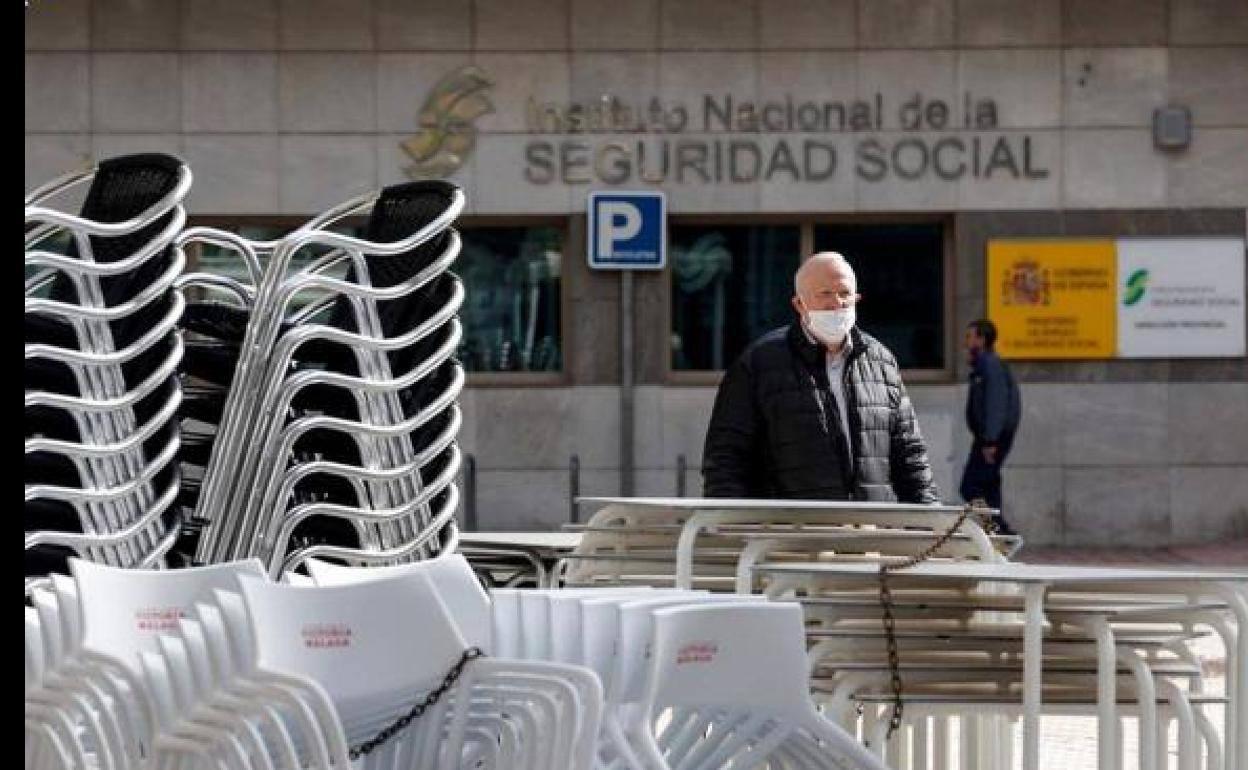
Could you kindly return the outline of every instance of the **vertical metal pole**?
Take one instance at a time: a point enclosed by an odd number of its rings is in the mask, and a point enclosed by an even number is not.
[[[475,456],[471,454],[466,454],[464,462],[465,529],[469,532],[479,531],[478,524],[478,518],[476,502],[476,465]]]
[[[579,508],[577,504],[577,499],[580,495],[579,480],[579,474],[580,468],[579,455],[573,454],[570,459],[569,470],[569,521],[574,524],[579,522]]]
[[[677,497],[682,498],[686,496],[686,478],[687,464],[685,454],[681,454],[677,456],[676,467],[676,493]]]
[[[634,319],[634,277],[631,271],[623,270],[621,274],[620,309],[620,431],[620,495],[626,497],[632,496],[634,492],[634,339],[633,333]]]

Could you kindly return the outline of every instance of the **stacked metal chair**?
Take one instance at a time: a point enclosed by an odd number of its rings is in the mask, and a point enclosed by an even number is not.
[[[174,285],[186,262],[172,243],[186,222],[182,202],[191,185],[191,171],[175,158],[164,155],[132,155],[102,162],[97,167],[63,176],[35,190],[25,198],[24,375],[25,460],[24,465],[25,572],[28,592],[51,572],[65,572],[70,555],[121,567],[161,567],[179,531],[177,516],[180,387],[177,372],[183,351],[178,326],[185,303]],[[90,185],[79,216],[56,209],[52,204],[84,186]]]
[[[252,242],[214,230],[187,231],[178,248],[209,239],[265,264],[249,294],[250,314],[237,350],[237,361],[195,503],[194,525],[201,528],[194,559],[205,564],[257,555],[275,576],[314,555],[359,564],[399,564],[454,550],[460,454],[455,442],[462,417],[455,402],[465,380],[462,368],[452,357],[463,333],[455,316],[465,296],[461,282],[448,272],[461,244],[451,225],[465,203],[461,190],[443,182],[417,182],[388,188],[343,203],[275,242]],[[364,237],[355,238],[332,231],[350,217],[368,216]],[[295,311],[294,299],[311,295],[311,301]],[[346,278],[332,277],[345,265]]]

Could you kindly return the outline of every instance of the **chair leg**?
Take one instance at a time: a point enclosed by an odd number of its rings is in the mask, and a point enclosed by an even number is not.
[[[936,716],[934,720],[933,761],[932,770],[948,770],[949,754],[949,741],[950,719],[945,716]]]

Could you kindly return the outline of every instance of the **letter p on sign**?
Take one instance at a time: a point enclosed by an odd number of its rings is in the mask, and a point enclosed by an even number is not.
[[[592,269],[662,269],[665,264],[666,236],[666,209],[662,192],[595,192],[590,194],[587,207],[588,221],[588,263]]]

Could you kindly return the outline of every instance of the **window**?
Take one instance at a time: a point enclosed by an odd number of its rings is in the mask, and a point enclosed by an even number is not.
[[[561,301],[560,280],[564,238],[564,229],[552,226],[465,226],[459,228],[463,243],[461,253],[451,270],[465,282],[466,296],[460,315],[465,333],[457,356],[467,371],[474,372],[559,372],[562,368]]]
[[[795,225],[672,225],[668,228],[672,283],[671,302],[671,369],[676,370],[719,370],[728,367],[750,342],[770,330],[789,323],[795,316],[790,301],[793,294],[793,277],[800,260],[801,228]]]
[[[208,244],[199,244],[194,270],[232,277],[250,286],[251,280],[242,258],[236,250]],[[224,226],[217,228],[233,232],[251,241],[273,241],[285,235],[294,228],[271,225],[242,225],[238,226]],[[327,251],[324,247],[306,247],[299,250],[288,269],[289,274],[309,264]],[[288,311],[296,310],[318,296],[323,296],[323,291],[297,293],[288,307]],[[343,260],[324,270],[322,274],[336,278],[345,278],[348,266],[347,261]],[[358,237],[362,236],[364,227],[338,226],[330,229],[341,234]],[[265,263],[262,259],[262,270]]]
[[[854,268],[863,299],[858,307],[858,324],[893,352],[903,369],[942,369],[945,365],[944,263],[943,228],[939,222],[897,224],[819,224],[814,226],[813,251],[836,251],[847,257]]]
[[[675,381],[703,382],[700,372],[711,373],[725,370],[751,342],[767,332],[790,323],[797,316],[791,306],[793,276],[803,256],[824,250],[844,253],[855,269],[863,301],[858,307],[858,325],[892,351],[903,369],[936,377],[948,367],[947,334],[945,231],[943,222],[918,220],[897,222],[808,222],[740,224],[673,224],[669,226],[669,265],[671,283],[670,372],[689,372],[692,380],[680,375]]]
[[[467,295],[458,315],[465,332],[456,355],[469,372],[561,372],[562,354],[560,277],[565,229],[554,226],[495,226],[457,225],[463,247],[451,270],[463,280]],[[243,260],[232,250],[203,244],[198,247],[194,269],[232,277],[250,283]],[[286,227],[275,225],[213,225],[253,240],[273,240],[286,234],[299,223]],[[295,266],[302,266],[323,253],[323,249],[302,249],[295,259]],[[363,238],[363,227],[339,226],[332,230]],[[347,266],[344,261],[331,267],[325,274],[344,278]],[[299,308],[315,295],[296,295],[291,309]]]

